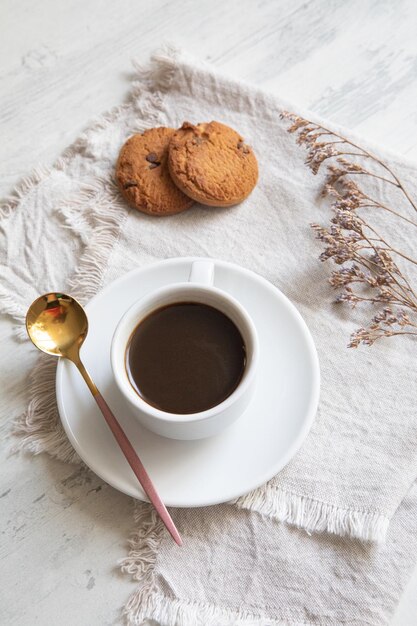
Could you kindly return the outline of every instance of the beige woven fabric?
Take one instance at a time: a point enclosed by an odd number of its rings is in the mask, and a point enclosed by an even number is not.
[[[22,320],[28,304],[39,292],[68,289],[84,301],[105,285],[132,268],[164,258],[178,256],[209,256],[233,261],[254,270],[279,287],[296,304],[312,331],[318,350],[322,373],[322,391],[318,417],[302,449],[283,471],[268,484],[238,501],[237,506],[215,507],[211,511],[178,512],[178,520],[190,542],[182,555],[185,570],[194,571],[190,564],[199,562],[194,575],[208,584],[193,584],[193,576],[175,584],[177,569],[169,549],[160,551],[155,572],[157,526],[150,518],[146,507],[140,511],[140,527],[148,517],[144,542],[136,536],[128,568],[135,573],[146,571],[147,583],[132,601],[129,614],[132,623],[139,623],[147,612],[167,624],[197,624],[195,612],[187,612],[185,599],[205,607],[203,624],[263,623],[343,623],[369,609],[369,623],[381,623],[399,595],[413,550],[405,551],[405,542],[410,541],[409,517],[398,515],[395,534],[381,553],[353,542],[351,538],[383,542],[391,520],[417,475],[415,452],[417,442],[416,393],[413,364],[416,345],[412,340],[391,340],[368,349],[346,350],[349,334],[360,322],[360,312],[353,315],[332,306],[333,294],[326,280],[330,270],[316,260],[321,250],[308,224],[322,219],[324,209],[317,200],[322,180],[313,177],[303,164],[303,155],[278,117],[284,103],[255,89],[219,76],[215,71],[165,53],[155,58],[149,71],[141,71],[128,103],[96,121],[50,170],[40,170],[22,184],[3,210],[0,297],[4,310],[17,319],[17,336],[22,337]],[[127,209],[112,181],[115,158],[127,135],[155,125],[177,126],[185,119],[194,122],[216,119],[236,127],[253,147],[259,158],[260,181],[249,200],[231,210],[196,207],[173,218],[158,220]],[[55,364],[44,358],[33,376],[31,405],[21,422],[22,446],[37,452],[46,451],[64,460],[78,461],[57,419],[53,382]],[[416,169],[389,155],[380,155],[397,170],[413,194]],[[280,519],[310,532],[328,532],[351,539],[314,538],[275,524]],[[381,598],[397,557],[403,558],[403,568],[385,603]],[[365,589],[362,596],[342,591],[350,575]],[[286,606],[277,590],[290,588],[296,573],[298,594],[287,594]],[[373,193],[388,194],[386,189],[374,183]],[[402,243],[412,247],[413,243],[401,232]],[[245,583],[249,570],[257,585]],[[338,588],[338,603],[331,596],[331,590]],[[226,571],[230,575],[225,586],[221,578]]]
[[[173,512],[174,520],[184,540],[184,549],[179,550],[168,536],[157,517],[147,504],[137,505],[135,517],[137,530],[131,539],[131,551],[122,564],[124,570],[138,581],[138,587],[129,600],[125,612],[129,625],[142,626],[149,617],[162,626],[362,626],[366,625],[381,626],[388,623],[417,555],[417,536],[415,529],[417,506],[417,482],[401,504],[393,519],[386,545],[376,545],[325,533],[311,536],[296,528],[273,521],[256,513],[226,505],[201,509],[181,509]]]

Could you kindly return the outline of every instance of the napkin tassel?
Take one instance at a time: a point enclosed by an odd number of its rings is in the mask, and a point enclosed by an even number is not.
[[[380,543],[385,541],[389,523],[389,518],[376,511],[346,509],[332,505],[320,500],[308,497],[288,491],[267,483],[264,487],[248,494],[235,501],[238,507],[246,509],[253,509],[268,517],[272,517],[303,529],[309,534],[316,532],[326,532],[343,536],[347,535],[365,541]]]

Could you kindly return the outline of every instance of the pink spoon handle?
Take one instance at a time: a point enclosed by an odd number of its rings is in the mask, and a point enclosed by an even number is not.
[[[177,544],[181,547],[182,543],[181,538],[169,513],[160,498],[147,472],[133,447],[122,428],[101,394],[98,392],[93,394],[97,404],[101,411],[119,446],[133,471],[151,502],[160,516],[167,529]]]

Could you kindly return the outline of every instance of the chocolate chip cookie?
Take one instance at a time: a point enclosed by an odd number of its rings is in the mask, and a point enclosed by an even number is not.
[[[180,129],[173,134],[169,145],[168,166],[172,179],[179,189],[191,198],[205,205],[220,206],[232,206],[244,200],[251,192],[256,184],[258,176],[258,167],[257,160],[252,149],[246,144],[240,134],[231,128],[219,122],[213,121],[194,125],[185,121]]]
[[[183,211],[193,205],[193,200],[177,188],[170,177],[167,163],[168,151],[168,145],[175,131],[171,128],[157,127],[146,131],[142,134],[136,134],[129,138],[121,149],[116,167],[116,180],[122,194],[131,206],[145,213],[158,216],[172,215]]]

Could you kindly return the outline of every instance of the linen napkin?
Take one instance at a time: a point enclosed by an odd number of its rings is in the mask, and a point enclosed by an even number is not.
[[[220,545],[213,559],[228,562],[237,545],[228,538],[249,532],[252,540],[238,551],[242,563],[259,557],[259,589],[243,583],[237,568],[233,590],[236,610],[205,613],[204,624],[241,623],[280,623],[287,618],[270,598],[283,581],[267,574],[266,553],[276,558],[268,541],[275,536],[283,556],[279,566],[287,576],[296,550],[311,546],[311,570],[300,570],[299,595],[286,605],[303,607],[290,618],[313,623],[326,619],[341,624],[359,603],[353,593],[340,599],[339,618],[327,600],[313,610],[307,608],[304,574],[319,596],[335,586],[337,563],[344,579],[351,570],[364,587],[362,606],[371,606],[370,620],[375,618],[375,598],[380,601],[384,579],[376,592],[375,580],[384,571],[390,572],[407,539],[410,549],[397,586],[392,585],[387,604],[380,602],[384,616],[397,597],[414,549],[405,517],[396,514],[397,534],[382,550],[386,560],[372,548],[352,543],[352,538],[384,542],[390,520],[417,476],[415,454],[417,427],[415,419],[416,394],[412,367],[415,344],[412,340],[388,341],[369,350],[346,350],[347,337],[360,319],[330,305],[334,296],[327,282],[328,270],[316,260],[321,250],[313,237],[308,223],[321,220],[324,210],[317,201],[322,180],[313,178],[303,163],[303,156],[278,117],[283,107],[293,109],[275,97],[223,77],[211,69],[167,53],[155,57],[148,71],[140,70],[129,101],[95,122],[49,171],[39,170],[22,184],[3,209],[0,296],[3,308],[18,321],[17,335],[22,337],[22,323],[28,304],[42,291],[69,289],[83,301],[128,270],[164,258],[176,256],[212,256],[242,264],[267,278],[291,298],[307,321],[318,348],[322,374],[322,393],[317,419],[302,449],[279,475],[232,506],[217,507],[211,511],[178,512],[178,520],[187,536],[187,520],[192,523],[195,541],[186,553],[190,560],[200,559],[197,543],[209,560],[201,559],[199,573],[212,572],[210,595],[200,586],[193,603],[216,604],[213,591],[222,584],[213,564],[211,546]],[[245,204],[226,210],[198,206],[173,218],[158,220],[127,209],[113,184],[114,163],[120,147],[128,135],[154,125],[178,126],[185,120],[196,122],[217,119],[235,127],[254,148],[260,163],[260,183]],[[138,529],[128,570],[153,575],[142,596],[136,594],[129,609],[130,621],[137,623],[158,604],[162,623],[198,624],[184,607],[175,609],[181,595],[168,574],[161,574],[158,593],[154,567],[144,567],[156,561],[157,528],[146,505],[139,507]],[[19,426],[24,435],[21,445],[35,452],[47,451],[64,460],[77,460],[57,418],[53,383],[55,363],[44,357],[33,375],[31,403]],[[312,532],[327,531],[350,539],[310,538],[262,519],[260,513]],[[379,151],[380,158],[391,164],[415,195],[415,168]],[[317,563],[325,557],[329,570],[317,581]],[[350,563],[345,558],[352,546],[364,559]],[[159,552],[158,564],[168,566],[168,552]],[[373,183],[383,198],[390,192]],[[323,552],[323,542],[339,547]],[[396,553],[392,544],[397,542],[402,548]],[[255,608],[264,606],[264,618]],[[240,604],[248,608],[236,613]],[[295,540],[291,550],[288,536]]]
[[[417,556],[417,536],[415,530],[417,507],[417,484],[416,482],[393,517],[391,532],[386,543],[377,547],[373,544],[325,533],[309,536],[303,531],[285,524],[278,524],[257,513],[227,505],[197,509],[178,509],[173,512],[173,518],[184,540],[184,549],[178,550],[169,537],[156,515],[147,504],[136,506],[136,529],[131,539],[129,555],[122,561],[122,569],[139,582],[124,610],[129,624],[150,626],[144,619],[153,619],[162,626],[299,626],[382,625],[387,624]]]

